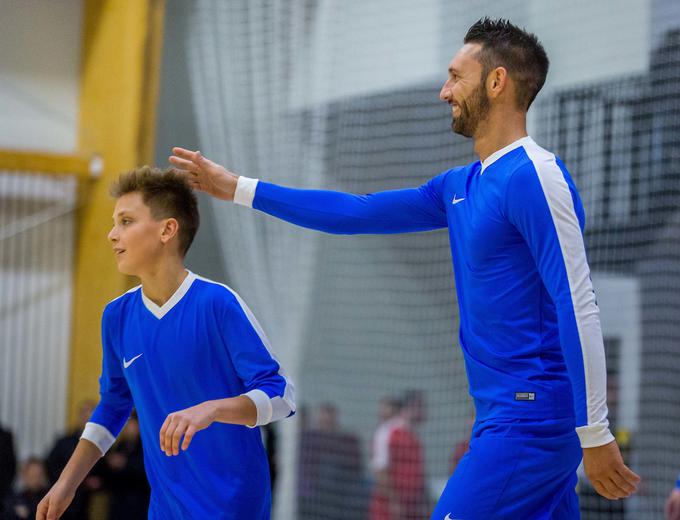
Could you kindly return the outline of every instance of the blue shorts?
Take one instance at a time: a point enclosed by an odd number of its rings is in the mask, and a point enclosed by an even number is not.
[[[474,423],[469,450],[461,460],[441,496],[430,519],[432,520],[578,520],[580,516],[577,497],[575,489],[577,482],[576,470],[582,458],[582,452],[578,437],[574,431],[573,420],[547,420],[541,421],[511,420],[506,421],[494,420]]]

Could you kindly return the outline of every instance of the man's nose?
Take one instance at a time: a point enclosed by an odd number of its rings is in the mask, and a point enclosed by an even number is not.
[[[450,97],[450,89],[448,85],[448,80],[442,87],[439,97],[441,101],[448,101]]]

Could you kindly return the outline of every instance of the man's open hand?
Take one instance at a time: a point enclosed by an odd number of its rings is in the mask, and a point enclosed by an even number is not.
[[[188,180],[192,188],[204,192],[217,198],[229,201],[233,200],[238,178],[238,176],[219,165],[203,157],[200,151],[192,151],[177,147],[173,147],[173,154],[168,160],[180,171],[186,174]]]
[[[625,498],[637,491],[637,487],[640,482],[640,477],[628,468],[623,461],[616,440],[605,445],[597,447],[583,449],[583,462],[585,471],[591,483],[599,494],[611,500]]]

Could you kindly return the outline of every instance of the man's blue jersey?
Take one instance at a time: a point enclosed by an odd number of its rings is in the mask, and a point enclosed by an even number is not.
[[[190,273],[172,297],[161,308],[146,297],[139,286],[108,304],[102,318],[103,366],[100,382],[101,399],[82,436],[96,444],[104,454],[122,429],[134,405],[138,414],[144,451],[145,466],[152,491],[149,518],[168,519],[269,519],[271,504],[268,464],[259,429],[238,425],[215,423],[195,435],[188,449],[168,458],[160,448],[159,432],[168,414],[211,400],[246,395],[257,405],[257,426],[294,414],[293,386],[269,351],[269,341],[249,309],[236,293],[224,286]]]
[[[607,419],[604,349],[598,310],[590,277],[583,238],[584,212],[579,195],[563,163],[552,154],[540,147],[528,136],[498,151],[485,160],[446,171],[420,187],[359,195],[320,190],[296,190],[242,177],[238,181],[234,201],[302,226],[337,234],[414,232],[448,227],[460,310],[460,340],[478,419],[560,419],[574,422],[583,447],[599,446],[613,440]]]

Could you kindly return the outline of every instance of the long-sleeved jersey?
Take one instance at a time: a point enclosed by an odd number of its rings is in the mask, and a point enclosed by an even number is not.
[[[159,431],[168,414],[211,400],[244,395],[252,399],[257,409],[257,426],[292,415],[294,411],[293,386],[269,350],[269,341],[249,309],[236,293],[227,287],[189,273],[172,297],[160,307],[144,295],[141,287],[136,287],[107,305],[102,320],[103,366],[100,382],[100,401],[84,431],[83,438],[95,443],[104,454],[118,436],[134,405],[138,414],[144,451],[145,466],[152,492],[148,518],[171,519],[213,518],[218,519],[269,519],[271,502],[268,465],[258,428],[229,424],[215,423],[195,435],[188,450],[169,458],[160,448]]]
[[[607,422],[605,357],[598,309],[590,277],[583,237],[585,217],[580,197],[563,163],[527,136],[490,155],[486,160],[445,171],[420,187],[360,195],[320,190],[297,190],[242,177],[238,181],[234,201],[302,226],[335,234],[375,234],[424,231],[448,227],[460,313],[459,343],[463,351],[471,394],[475,402],[477,419],[560,418],[574,422],[583,447],[600,446],[613,440]]]

